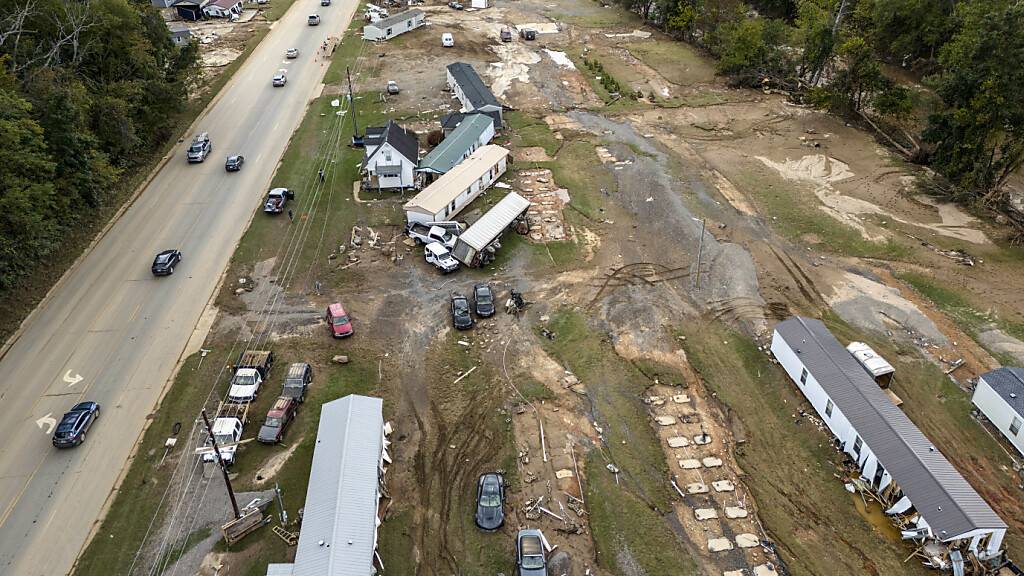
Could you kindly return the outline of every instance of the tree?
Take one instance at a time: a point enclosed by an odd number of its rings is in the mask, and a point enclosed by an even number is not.
[[[920,60],[932,62],[936,59],[938,50],[949,38],[953,30],[954,19],[952,18],[955,1],[947,0],[864,0],[857,5],[858,18],[864,20],[864,26],[877,53],[890,62],[906,66]]]
[[[719,56],[718,71],[732,77],[736,84],[751,86],[760,86],[767,80],[778,82],[788,77],[792,68],[792,64],[782,49],[787,37],[787,29],[781,21],[772,19],[742,17],[733,21],[722,24],[713,35],[712,50]]]
[[[935,146],[932,158],[932,165],[965,192],[990,198],[996,196],[1007,179],[1024,161],[1024,70],[1020,63],[1024,61],[1024,4],[1007,0],[975,0],[959,4],[956,9],[957,31],[949,42],[941,49],[939,59],[942,71],[937,80],[937,90],[947,108],[930,116],[923,138]]]

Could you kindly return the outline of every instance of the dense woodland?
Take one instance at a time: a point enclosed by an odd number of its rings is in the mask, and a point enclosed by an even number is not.
[[[120,179],[136,171],[171,134],[174,119],[186,103],[186,87],[196,65],[196,48],[175,48],[163,19],[147,0],[0,0],[0,291],[6,290],[40,261],[51,258],[71,229],[94,222],[99,208],[116,199]]]
[[[751,5],[732,0],[617,0],[652,24],[718,58],[718,70],[737,84],[786,92],[792,99],[825,108],[864,126],[911,161],[927,165],[946,178],[934,184],[964,203],[978,202],[1006,213],[1024,230],[1024,199],[1009,197],[1005,185],[1024,160],[1024,1],[1004,0],[751,0]]]

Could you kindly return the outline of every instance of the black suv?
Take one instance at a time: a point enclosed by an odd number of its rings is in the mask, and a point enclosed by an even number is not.
[[[475,312],[478,317],[484,318],[493,316],[495,312],[494,298],[494,294],[490,285],[486,283],[475,284],[473,291],[473,297]]]
[[[460,330],[464,330],[472,328],[474,324],[467,298],[458,293],[452,293],[451,298],[451,313],[454,327]]]
[[[95,402],[87,401],[75,405],[69,412],[65,413],[55,430],[52,440],[53,445],[58,448],[72,447],[77,446],[85,440],[86,432],[99,417],[100,405]]]
[[[289,366],[284,383],[281,396],[291,398],[300,403],[304,402],[306,392],[307,388],[312,381],[313,373],[311,366],[307,363],[294,363]]]
[[[233,155],[227,157],[225,164],[226,171],[230,172],[239,171],[244,163],[244,156],[240,155]]]
[[[152,265],[152,273],[156,276],[163,276],[173,274],[175,266],[181,261],[182,256],[180,251],[172,249],[160,252],[156,257]]]

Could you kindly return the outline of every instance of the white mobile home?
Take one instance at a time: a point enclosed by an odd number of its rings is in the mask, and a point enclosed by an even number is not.
[[[473,267],[487,264],[490,257],[487,248],[492,245],[513,222],[525,213],[530,206],[530,201],[514,192],[510,192],[456,239],[456,243],[452,251],[453,256],[465,265]]]
[[[450,220],[492,184],[505,172],[509,159],[509,151],[501,146],[487,145],[477,149],[468,157],[428,186],[404,205],[408,223],[419,222],[423,223]]]
[[[1024,369],[1015,367],[1004,367],[981,374],[971,400],[986,418],[996,427],[1019,452],[1024,455],[1024,394]]]
[[[363,39],[372,41],[379,40],[388,40],[403,33],[419,28],[425,24],[425,14],[422,10],[414,9],[393,15],[365,25],[363,29]]]
[[[461,111],[466,113],[471,112],[485,113],[495,118],[495,127],[500,130],[503,126],[502,106],[471,65],[461,62],[457,62],[447,66],[447,84],[462,105]]]
[[[857,462],[863,479],[888,505],[887,514],[910,514],[912,507],[916,512],[916,523],[903,530],[904,539],[934,539],[965,550],[983,561],[1000,555],[1006,525],[949,462],[890,399],[848,350],[844,348],[818,319],[794,317],[776,325],[770,350],[835,437],[842,450]]]

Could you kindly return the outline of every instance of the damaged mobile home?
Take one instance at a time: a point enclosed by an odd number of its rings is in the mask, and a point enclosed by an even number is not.
[[[301,515],[301,527],[294,562],[286,564],[268,564],[266,576],[367,576],[378,573],[379,561],[377,554],[380,498],[388,496],[383,484],[386,467],[391,461],[387,451],[389,425],[383,421],[382,399],[357,395],[351,395],[323,404],[305,502]]]
[[[820,320],[802,317],[793,317],[775,326],[770,350],[835,437],[836,444],[856,463],[861,475],[859,480],[881,503],[886,512],[900,528],[904,539],[917,541],[926,551],[927,565],[942,568],[963,564],[964,556],[992,565],[1003,560],[1002,545],[1007,526],[949,462],[885,393],[850,351],[843,347]]]
[[[475,222],[457,238],[452,252],[455,258],[467,266],[476,267],[485,265],[493,261],[495,252],[500,246],[500,239],[505,230],[524,215],[530,206],[530,201],[514,192],[510,192]]]

